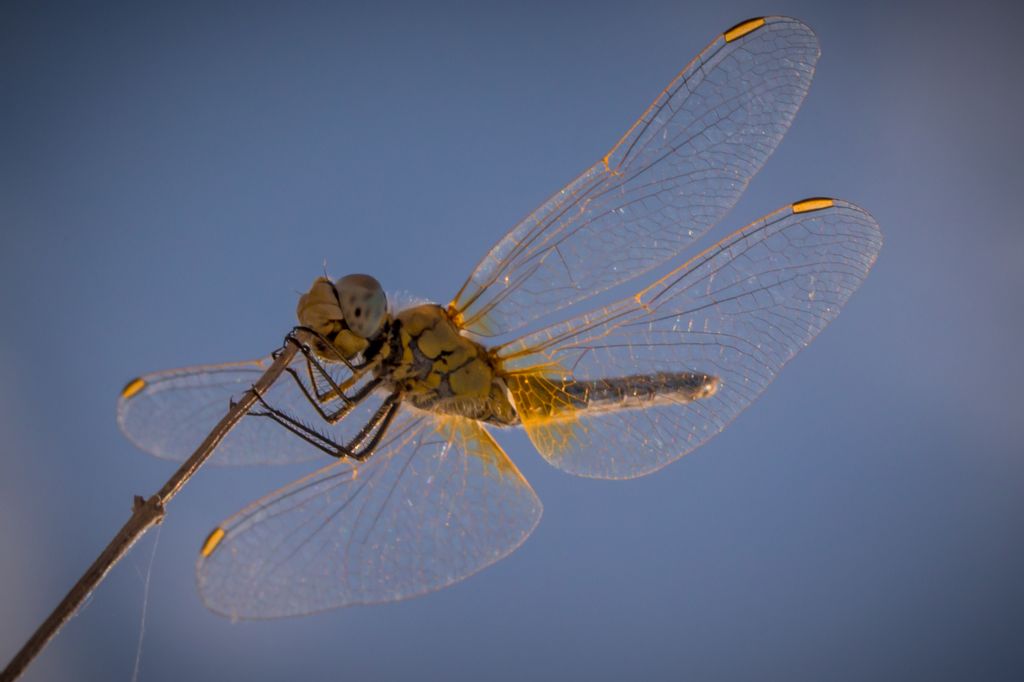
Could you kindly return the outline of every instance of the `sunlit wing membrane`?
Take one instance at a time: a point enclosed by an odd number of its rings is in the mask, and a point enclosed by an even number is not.
[[[118,423],[123,433],[139,448],[160,458],[182,461],[189,456],[227,412],[231,401],[237,399],[256,382],[271,363],[271,358],[255,361],[196,366],[153,373],[134,380],[124,388],[118,402]],[[224,438],[209,461],[218,465],[278,464],[306,461],[326,457],[325,453],[268,418],[248,415]],[[265,394],[266,402],[342,445],[362,427],[382,402],[383,394],[372,396],[336,426],[327,425],[304,396],[290,374],[285,372]],[[304,358],[299,354],[289,367],[309,385],[309,376]],[[335,364],[330,366],[338,382],[348,375]],[[324,405],[325,410],[337,409],[337,402]],[[321,380],[320,389],[326,390]]]
[[[511,376],[508,384],[525,427],[538,451],[552,464],[571,473],[600,478],[625,478],[647,474],[682,456],[718,433],[763,391],[787,361],[803,348],[832,320],[866,276],[882,245],[877,222],[860,208],[839,200],[812,200],[785,207],[732,234],[631,299],[533,333],[501,348],[499,354]]]
[[[287,486],[258,501],[220,525],[205,543],[197,566],[200,590],[208,608],[235,618],[263,618],[303,614],[348,605],[390,601],[422,594],[454,583],[503,558],[519,546],[538,523],[542,510],[540,501],[515,466],[479,423],[456,417],[438,418],[403,408],[378,451],[363,464],[341,460]]]
[[[791,18],[769,17],[763,23],[747,22],[710,43],[671,83],[607,155],[512,229],[482,260],[450,305],[466,328],[484,337],[518,330],[531,321],[631,279],[681,252],[726,214],[785,134],[808,90],[820,50],[816,36],[807,26]]]

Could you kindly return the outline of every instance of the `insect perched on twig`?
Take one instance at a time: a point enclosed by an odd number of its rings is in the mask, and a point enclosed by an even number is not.
[[[376,280],[366,275],[316,279],[298,303],[298,324],[279,351],[266,360],[187,368],[146,375],[127,384],[119,400],[118,421],[130,440],[156,456],[187,461],[156,495],[137,502],[135,514],[2,675],[13,680],[138,537],[162,518],[164,507],[208,457],[224,465],[325,460],[326,466],[268,495],[217,526],[202,546],[197,570],[203,599],[212,610],[242,618],[285,616],[415,596],[456,582],[507,556],[525,540],[539,521],[542,506],[530,486],[491,435],[491,427],[522,427],[547,462],[574,475],[625,479],[653,472],[715,436],[762,392],[785,364],[832,320],[866,276],[882,246],[879,226],[867,212],[845,201],[818,197],[786,205],[721,240],[626,299],[579,315],[567,310],[681,255],[726,214],[783,137],[808,91],[820,47],[811,29],[793,18],[771,17],[745,21],[715,38],[667,87],[611,151],[515,226],[487,253],[449,303],[393,309]]]

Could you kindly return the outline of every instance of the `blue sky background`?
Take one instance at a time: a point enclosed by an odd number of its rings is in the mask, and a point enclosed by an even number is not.
[[[273,349],[290,326],[297,294],[322,270],[372,272],[390,289],[447,301],[485,250],[523,215],[606,151],[672,76],[716,34],[747,17],[772,13],[796,15],[817,30],[824,51],[809,97],[785,141],[716,235],[806,195],[839,195],[873,211],[887,241],[873,274],[837,320],[724,435],[658,474],[629,482],[584,481],[549,468],[517,432],[501,439],[545,503],[543,523],[518,553],[466,582],[421,599],[281,621],[233,624],[203,609],[193,582],[198,544],[215,523],[304,469],[204,469],[170,506],[153,568],[140,680],[286,679],[1007,680],[1024,678],[1024,467],[1021,411],[1024,247],[1020,205],[1024,50],[1014,3],[737,2],[354,4],[4,3],[0,17],[0,540],[0,659],[7,661],[127,517],[132,495],[156,491],[173,467],[136,451],[117,431],[113,405],[123,382],[143,371],[259,356]],[[25,680],[127,679],[133,667],[151,535],[117,568],[27,674]]]

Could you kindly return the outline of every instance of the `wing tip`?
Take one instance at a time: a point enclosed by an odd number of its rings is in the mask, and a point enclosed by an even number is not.
[[[790,208],[794,214],[817,211],[832,207],[836,204],[836,200],[830,197],[811,197],[792,203]]]
[[[766,24],[766,17],[755,17],[738,23],[724,32],[723,36],[726,42],[732,42],[760,28]]]
[[[814,212],[833,208],[848,216],[853,214],[857,215],[856,222],[860,227],[862,239],[866,240],[865,251],[869,258],[866,271],[872,268],[882,248],[884,241],[881,227],[877,220],[869,211],[858,205],[841,199],[826,197],[814,197],[795,202],[789,207],[793,215]]]
[[[220,544],[226,535],[226,531],[222,527],[218,526],[210,533],[204,541],[200,551],[200,554],[203,559],[210,557]]]
[[[120,398],[123,400],[127,400],[135,396],[147,386],[146,380],[142,377],[136,377],[129,381],[120,392]]]
[[[727,43],[734,42],[766,26],[778,29],[783,29],[787,28],[798,33],[802,33],[816,45],[816,51],[810,61],[815,63],[820,54],[820,46],[816,35],[811,27],[799,19],[782,15],[751,18],[737,24],[721,34],[721,38]]]

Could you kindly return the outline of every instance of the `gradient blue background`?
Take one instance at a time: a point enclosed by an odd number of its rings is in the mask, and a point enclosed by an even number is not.
[[[839,195],[869,208],[882,224],[886,243],[874,272],[837,321],[720,438],[658,474],[631,482],[600,482],[569,477],[545,465],[519,432],[501,439],[545,503],[545,518],[530,540],[507,560],[456,587],[409,602],[281,621],[232,624],[202,608],[192,571],[200,541],[214,524],[255,497],[296,477],[302,469],[205,469],[170,506],[153,568],[141,680],[295,679],[1024,680],[1024,469],[1021,416],[1023,304],[1021,19],[1010,3],[736,2],[659,2],[401,5],[284,4],[4,3],[0,16],[0,661],[12,655],[128,515],[132,494],[154,492],[173,469],[136,451],[117,431],[113,405],[123,382],[143,371],[258,356],[274,348],[291,324],[296,295],[322,270],[372,272],[389,288],[446,301],[490,244],[525,213],[605,152],[668,80],[717,33],[748,16],[778,13],[800,17],[818,32],[824,50],[814,86],[791,132],[721,229],[736,227],[787,202],[813,195]],[[26,675],[27,680],[126,680],[132,672],[151,534],[114,572]]]

